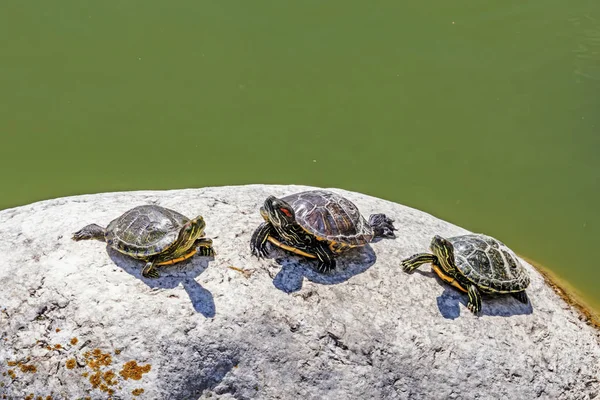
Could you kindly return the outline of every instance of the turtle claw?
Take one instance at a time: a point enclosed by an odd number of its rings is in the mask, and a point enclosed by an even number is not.
[[[469,299],[467,305],[467,307],[472,313],[477,314],[481,312],[482,305],[481,300],[481,295],[478,290],[476,286],[470,285],[467,292],[468,292]]]
[[[213,257],[215,256],[215,252],[213,248],[211,247],[202,247],[198,248],[198,254],[199,256],[208,257]]]
[[[144,277],[152,279],[156,279],[160,277],[160,274],[155,270],[151,270],[153,271],[148,272],[145,274],[143,274]]]
[[[477,315],[480,312],[474,304],[469,303],[468,305],[467,303],[467,307],[473,314]]]
[[[417,266],[415,264],[411,263],[407,260],[403,260],[401,263],[401,266],[404,272],[407,273],[413,273]]]
[[[152,279],[156,279],[160,277],[160,275],[153,264],[154,263],[148,262],[142,271],[142,276],[146,278]]]
[[[427,253],[420,253],[412,256],[401,261],[401,267],[405,273],[412,273],[416,269],[423,264],[430,263],[436,263],[437,259],[435,255]]]

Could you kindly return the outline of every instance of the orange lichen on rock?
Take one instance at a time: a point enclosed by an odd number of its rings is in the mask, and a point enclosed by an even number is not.
[[[120,372],[120,374],[124,379],[128,379],[139,380],[142,378],[142,374],[147,373],[151,370],[151,365],[147,364],[143,366],[138,366],[137,362],[133,360],[128,362],[124,364],[123,368]]]
[[[32,393],[28,395],[23,399],[26,400],[33,400],[34,398],[34,394]]]
[[[83,372],[81,375],[84,377],[88,377],[89,375],[89,373],[87,372]]]
[[[26,372],[33,373],[37,372],[37,368],[34,365],[20,364],[19,367],[21,371],[21,372],[28,373]]]
[[[54,345],[54,349],[55,349],[57,350],[62,348],[61,344],[56,344]]]
[[[56,328],[55,332],[57,332],[57,333],[61,331],[60,328]]]
[[[8,366],[15,366],[19,363],[13,361],[9,361],[7,362]]]
[[[142,394],[143,392],[144,394],[144,389],[142,388],[137,388],[139,389],[134,389],[132,392],[133,396],[138,396]]]
[[[116,349],[115,352],[116,355],[118,355],[122,352],[121,351],[120,349]]]
[[[66,361],[66,368],[69,369],[74,369],[76,366],[76,360],[73,358]]]
[[[47,347],[46,345],[46,349],[50,351],[52,350],[52,347],[48,345]]]
[[[52,397],[53,396],[48,395],[45,400],[53,400]]]
[[[112,370],[108,370],[110,371],[106,371],[103,375],[103,378],[107,385],[113,386],[111,385],[116,385],[116,375]]]
[[[109,388],[106,384],[102,383],[99,388],[102,391],[108,393],[111,397],[114,393],[114,389]]]
[[[96,372],[89,377],[89,380],[93,388],[98,388],[101,383],[101,374],[98,370],[98,372]]]
[[[70,340],[71,345],[76,345],[78,342],[78,338],[74,337]]]
[[[110,353],[104,353],[99,349],[95,349],[91,352],[87,352],[83,355],[86,359],[87,364],[92,370],[97,371],[103,366],[108,366],[112,364],[112,359]]]
[[[15,379],[16,377],[16,376],[13,370],[11,369],[7,371],[9,376],[11,379]]]

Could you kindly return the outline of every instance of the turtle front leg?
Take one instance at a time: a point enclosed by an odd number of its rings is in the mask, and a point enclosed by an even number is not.
[[[435,255],[427,253],[419,253],[401,261],[401,265],[405,273],[411,273],[420,266],[427,263],[434,264],[438,263],[437,257]]]
[[[264,222],[255,230],[251,238],[250,242],[251,254],[259,258],[265,257],[268,255],[267,246],[267,242],[269,237],[273,234],[274,230],[271,223]]]
[[[468,288],[468,297],[469,299],[467,305],[468,309],[475,314],[478,314],[481,310],[482,306],[481,299],[481,295],[479,289],[474,285],[470,285]]]
[[[160,275],[157,270],[155,263],[152,261],[148,261],[142,271],[142,276],[146,278],[152,279],[156,279],[160,277]]]
[[[95,239],[100,241],[105,242],[105,229],[96,224],[90,224],[78,231],[73,234],[72,239],[75,241]]]
[[[318,260],[317,270],[321,273],[328,273],[336,268],[336,264],[335,257],[334,253],[330,250],[329,246],[322,242],[320,242],[314,246],[314,253]]]
[[[202,237],[196,240],[195,245],[197,248],[197,254],[200,256],[209,257],[213,257],[215,256],[215,252],[213,246],[212,248],[213,242],[211,239]]]

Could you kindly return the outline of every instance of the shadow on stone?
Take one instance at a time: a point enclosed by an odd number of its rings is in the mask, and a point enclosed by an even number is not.
[[[317,261],[290,254],[282,250],[271,247],[270,253],[275,257],[275,261],[281,265],[281,269],[273,279],[273,283],[275,287],[287,293],[296,292],[302,288],[302,283],[305,278],[312,282],[325,285],[332,285],[344,282],[354,276],[364,272],[375,263],[377,256],[371,247],[369,245],[357,248],[354,248],[344,252],[336,258],[336,262],[337,266],[335,270],[327,274],[320,273],[316,271]]]
[[[509,317],[516,315],[526,315],[534,313],[531,303],[523,304],[510,295],[490,295],[482,294],[482,309],[480,315]],[[442,294],[437,297],[437,302],[438,308],[442,316],[447,319],[454,319],[460,316],[461,310],[458,304],[463,304],[465,311],[471,313],[466,307],[468,299],[467,294],[458,290],[442,281],[436,274],[430,271],[425,271],[417,270],[414,272],[426,277],[434,279],[444,290]]]
[[[214,301],[212,294],[198,283],[195,279],[198,276],[207,268],[212,258],[195,256],[188,260],[171,266],[159,267],[160,278],[154,279],[144,278],[141,273],[144,266],[144,262],[132,258],[120,253],[112,248],[107,247],[107,251],[111,259],[115,264],[126,272],[143,282],[149,287],[155,289],[172,289],[181,284],[188,295],[191,301],[195,311],[200,313],[207,318],[211,318],[215,316],[216,312]]]

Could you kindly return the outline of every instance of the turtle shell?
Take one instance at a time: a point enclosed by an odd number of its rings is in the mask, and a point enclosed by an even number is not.
[[[480,234],[470,234],[447,239],[454,247],[455,264],[460,273],[467,279],[478,287],[486,291],[494,293],[509,293],[522,291],[526,289],[530,282],[527,272],[513,251],[501,242],[492,237]]]
[[[169,209],[154,205],[143,205],[131,209],[111,222],[106,229],[106,241],[108,245],[121,252],[136,258],[143,258],[161,253],[169,247],[177,238],[181,227],[190,220],[183,215]]]
[[[354,204],[346,198],[334,193],[322,190],[313,190],[294,194],[281,198],[293,207],[296,217],[296,222],[305,230],[319,239],[351,246],[361,246],[370,242],[374,234],[373,230]]]

